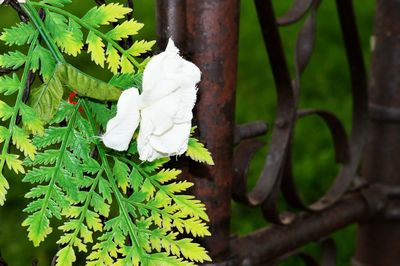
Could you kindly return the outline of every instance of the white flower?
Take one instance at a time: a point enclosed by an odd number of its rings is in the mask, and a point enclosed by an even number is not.
[[[131,141],[133,135],[135,131],[139,124],[140,117],[139,110],[139,94],[137,88],[132,88],[124,91],[121,95],[118,101],[117,108],[117,115],[113,118],[107,123],[106,133],[102,136],[102,140],[104,144],[108,147],[118,151],[123,151],[127,150]]]
[[[198,67],[192,63],[180,57],[179,51],[175,46],[172,40],[170,40],[167,47],[166,51],[152,58],[145,70],[143,76],[143,93],[139,96],[139,100],[133,96],[125,102],[125,98],[128,99],[128,94],[122,94],[118,104],[118,111],[117,116],[110,121],[103,139],[106,146],[117,150],[126,150],[135,130],[131,128],[137,123],[136,109],[140,110],[140,128],[138,138],[138,149],[141,161],[152,161],[159,158],[180,155],[186,152],[191,128],[191,121],[193,117],[192,110],[196,101],[197,88],[196,84],[200,81],[201,73]],[[129,141],[127,136],[120,137],[127,126],[121,124],[131,122],[127,135],[129,134]],[[129,112],[124,113],[119,110],[126,110],[120,106],[122,101],[128,106]]]

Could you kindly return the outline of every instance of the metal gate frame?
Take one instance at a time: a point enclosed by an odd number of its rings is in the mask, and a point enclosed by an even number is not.
[[[234,124],[238,45],[240,0],[157,0],[158,41],[162,49],[168,38],[172,37],[185,56],[191,59],[202,69],[203,77],[199,91],[199,99],[196,109],[196,122],[200,139],[206,143],[214,158],[215,166],[206,166],[187,161],[180,161],[179,165],[196,185],[193,192],[207,205],[212,236],[204,241],[214,261],[213,266],[246,265],[274,265],[286,257],[296,255],[308,265],[332,266],[336,264],[336,249],[330,234],[352,223],[358,223],[356,255],[352,261],[352,266],[400,266],[400,244],[396,244],[400,236],[400,154],[400,0],[377,0],[372,67],[368,100],[367,77],[353,9],[352,0],[336,0],[337,8],[351,76],[353,106],[352,134],[348,137],[342,123],[333,113],[319,109],[302,109],[298,107],[301,74],[309,62],[314,48],[316,16],[321,0],[294,0],[292,8],[282,17],[275,18],[272,0],[254,0],[276,85],[278,106],[269,150],[263,170],[255,187],[249,193],[246,188],[248,168],[254,154],[263,144],[256,137],[267,134],[267,125],[257,122],[238,126]],[[342,167],[332,186],[322,198],[310,205],[304,203],[297,192],[293,179],[291,156],[291,144],[296,121],[310,115],[320,116],[331,131],[337,161]],[[267,221],[275,224],[241,237],[230,237],[230,204],[232,198],[238,202],[250,206],[260,206]],[[305,17],[305,22],[298,36],[295,52],[295,76],[290,76],[278,28],[296,23]],[[300,247],[312,242],[320,243],[324,251],[321,263],[301,251]],[[299,212],[294,213],[282,212],[277,205],[280,194]],[[6,0],[19,14],[23,21],[27,19],[15,1]],[[9,69],[0,69],[0,74],[9,73]],[[133,6],[133,0],[128,0],[128,5]],[[362,169],[358,170],[363,156]],[[105,0],[95,0],[99,5]]]
[[[273,265],[288,256],[297,255],[308,265],[336,265],[336,252],[334,242],[329,238],[330,234],[352,223],[359,223],[357,250],[352,262],[353,266],[383,266],[400,265],[400,245],[394,242],[400,238],[400,213],[396,199],[400,194],[400,154],[400,126],[400,2],[396,0],[377,0],[370,94],[369,101],[367,79],[352,0],[336,0],[337,8],[351,76],[353,106],[352,134],[348,137],[341,122],[333,113],[319,109],[300,109],[298,105],[300,90],[300,78],[311,57],[315,41],[316,16],[321,0],[295,0],[291,9],[283,17],[275,18],[272,0],[254,0],[276,85],[278,107],[269,150],[263,170],[256,185],[249,193],[246,189],[247,170],[254,154],[263,144],[255,138],[268,132],[266,125],[258,122],[239,126],[234,124],[240,4],[240,0],[157,0],[158,41],[162,48],[169,37],[173,37],[185,56],[194,61],[201,69],[203,74],[196,111],[199,136],[213,154],[216,166],[208,167],[181,161],[181,166],[196,184],[194,193],[206,203],[211,222],[210,227],[213,236],[204,241],[214,260],[213,265]],[[310,115],[320,116],[331,131],[337,161],[342,167],[332,186],[322,198],[309,206],[304,203],[297,192],[293,179],[291,156],[291,141],[297,120]],[[230,237],[230,198],[249,206],[260,206],[267,221],[275,224],[242,237]],[[298,36],[295,52],[295,76],[290,76],[278,28],[296,23],[304,17],[305,22]],[[311,257],[301,252],[301,246],[312,242],[319,242],[324,250],[322,260],[319,264]],[[300,212],[296,213],[281,212],[277,206],[279,195],[283,195],[287,202]],[[361,172],[359,168],[362,156],[364,157]]]

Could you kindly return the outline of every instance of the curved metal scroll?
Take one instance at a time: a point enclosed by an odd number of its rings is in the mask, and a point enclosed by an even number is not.
[[[236,150],[235,160],[236,166],[233,194],[234,199],[245,204],[253,206],[261,206],[265,217],[271,222],[284,224],[289,223],[296,217],[292,214],[280,215],[277,205],[279,195],[282,192],[287,201],[295,207],[315,211],[323,210],[338,201],[349,188],[356,174],[365,139],[367,116],[367,91],[366,74],[352,5],[351,1],[337,0],[337,6],[346,48],[347,57],[349,62],[352,81],[353,111],[352,134],[349,140],[340,120],[333,114],[324,110],[298,110],[298,103],[300,91],[300,77],[312,56],[316,35],[316,16],[321,0],[305,1],[299,0],[294,2],[293,6],[284,16],[276,21],[271,1],[255,0],[257,11],[262,29],[264,39],[271,63],[277,89],[278,99],[278,110],[269,150],[263,171],[256,185],[249,193],[246,189],[246,173],[252,157],[261,146],[260,142],[254,140],[240,143]],[[336,154],[336,160],[342,167],[332,186],[322,198],[308,206],[300,199],[294,185],[290,159],[292,134],[297,119],[309,115],[319,115],[327,125],[332,135]],[[293,81],[290,77],[278,29],[278,25],[288,25],[294,23],[309,13],[299,34],[295,51],[295,77]]]

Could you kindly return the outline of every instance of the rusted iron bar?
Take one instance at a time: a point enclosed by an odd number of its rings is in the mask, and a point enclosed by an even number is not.
[[[225,260],[229,253],[230,230],[229,232],[230,216],[231,189],[233,174],[233,148],[235,127],[234,121],[236,77],[237,67],[239,6],[239,0],[201,0],[157,0],[158,38],[161,50],[165,46],[167,39],[172,37],[184,56],[190,59],[200,67],[203,77],[200,85],[195,113],[196,124],[199,125],[199,136],[213,155],[214,160],[217,167],[208,167],[190,162],[185,171],[191,180],[196,183],[194,194],[205,203],[210,217],[210,230],[213,236],[205,240],[205,244],[215,262]]]
[[[369,124],[368,139],[363,166],[363,175],[371,182],[385,182],[394,186],[400,184],[400,126],[399,122],[400,118],[400,56],[400,2],[396,0],[377,0],[374,34],[372,44],[373,55],[372,64],[370,99],[369,105],[371,118]],[[400,223],[387,220],[385,216],[380,216],[365,223],[361,223],[358,230],[356,257],[353,265],[398,266],[400,262]]]
[[[265,122],[261,121],[257,121],[255,122],[247,123],[245,124],[236,126],[234,140],[234,145],[238,144],[242,141],[248,139],[252,139],[266,134],[268,130],[268,126]]]
[[[185,46],[186,42],[186,0],[157,0],[156,16],[157,22],[158,50],[164,50],[166,45],[169,38],[172,38],[177,46],[184,53],[187,51]]]
[[[355,193],[347,196],[337,203],[322,212],[308,213],[301,216],[292,224],[283,226],[276,225],[262,229],[240,238],[232,239],[231,244],[232,253],[235,255],[236,265],[271,265],[269,263],[278,259],[286,254],[294,251],[304,245],[311,242],[320,240],[334,232],[352,223],[365,219],[378,212],[381,208],[374,208],[377,206],[381,206],[385,199],[384,192],[378,196],[371,207],[364,197],[360,193]]]
[[[235,126],[234,122],[238,48],[239,14],[239,0],[222,0],[218,1],[212,0],[186,0],[187,36],[187,49],[194,63],[198,65],[203,73],[203,77],[199,87],[199,97],[196,109],[196,122],[199,126],[199,136],[213,155],[216,167],[207,167],[196,164],[190,166],[189,170],[195,183],[195,193],[206,205],[210,219],[210,230],[213,236],[205,240],[206,246],[215,262],[225,260],[229,254],[230,226],[230,215],[231,189],[233,177],[233,147]]]

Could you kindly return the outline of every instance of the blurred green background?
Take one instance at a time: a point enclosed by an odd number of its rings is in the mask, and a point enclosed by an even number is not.
[[[325,108],[337,114],[342,120],[350,134],[351,112],[351,99],[349,74],[334,0],[324,0],[318,13],[317,39],[316,48],[310,64],[302,76],[300,107]],[[236,121],[240,124],[261,119],[273,125],[276,106],[276,94],[270,67],[264,46],[253,2],[248,0],[242,0],[241,7],[240,42]],[[324,124],[317,118],[307,118],[298,122],[295,133],[293,159],[297,185],[303,198],[310,202],[318,198],[329,187],[339,167],[334,163],[334,155],[329,133]],[[37,258],[41,265],[50,265],[50,261],[57,249],[55,243],[58,237],[53,233],[40,248],[34,248],[27,239],[25,228],[20,227],[25,215],[21,212],[27,202],[22,197],[29,188],[20,182],[19,178],[10,179],[11,187],[6,206],[0,209],[0,251],[10,266],[22,266],[29,265],[33,258]],[[249,208],[233,203],[232,231],[236,234],[242,235],[266,225],[259,210],[255,208]],[[369,46],[373,25],[374,8],[375,2],[371,0],[354,1],[365,58],[368,66],[370,61]],[[155,39],[155,21],[154,0],[136,0],[136,10],[135,17],[146,25],[140,36],[146,39]],[[338,245],[339,265],[348,265],[354,251],[355,235],[355,226],[351,226],[333,235]],[[295,25],[282,28],[281,32],[288,61],[293,74],[293,54],[297,34],[302,24],[301,21]],[[253,186],[262,168],[268,147],[264,147],[257,155],[251,166],[249,186]],[[0,27],[9,27],[18,20],[14,12],[9,7],[0,7]],[[97,69],[88,60],[88,56],[82,56],[79,61],[71,59],[74,64],[88,73],[97,74]],[[87,1],[74,1],[70,8],[77,14],[82,14],[89,9],[93,2]],[[283,14],[293,2],[292,0],[274,0],[278,16]],[[318,258],[320,252],[318,245],[311,244],[304,248]],[[281,264],[286,266],[303,265],[300,261],[294,258]],[[8,49],[0,44],[0,54]],[[270,134],[264,138],[268,142]]]

